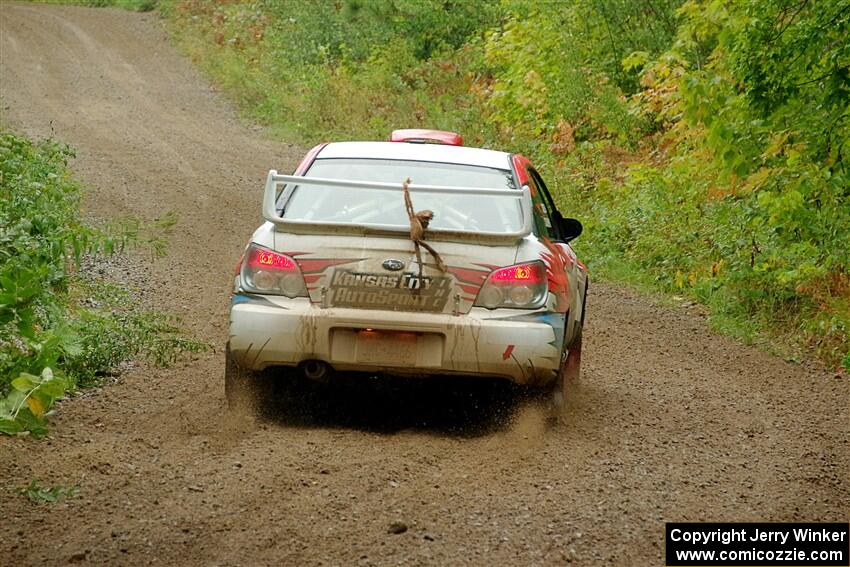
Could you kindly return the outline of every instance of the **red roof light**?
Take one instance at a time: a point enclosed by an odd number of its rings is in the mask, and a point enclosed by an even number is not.
[[[520,185],[525,185],[529,184],[529,175],[527,169],[531,167],[532,165],[529,159],[524,156],[515,153],[512,157],[513,165]]]
[[[392,132],[390,141],[395,142],[408,142],[433,143],[456,146],[462,146],[463,142],[462,137],[457,133],[448,131],[421,129],[400,129]]]

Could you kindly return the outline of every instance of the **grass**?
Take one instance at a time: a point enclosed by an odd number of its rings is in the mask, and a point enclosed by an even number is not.
[[[155,10],[158,4],[158,0],[33,0],[38,3],[61,5],[74,5],[90,7],[113,7],[136,12],[146,12]]]

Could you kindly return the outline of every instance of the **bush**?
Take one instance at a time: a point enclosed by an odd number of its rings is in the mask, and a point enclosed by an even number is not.
[[[55,399],[78,386],[90,386],[121,362],[142,355],[161,363],[172,362],[180,351],[205,349],[204,344],[182,338],[166,316],[152,312],[139,311],[130,299],[101,282],[93,281],[77,271],[81,257],[116,252],[131,243],[145,244],[160,254],[165,247],[164,235],[175,219],[171,216],[147,226],[128,220],[100,230],[83,223],[79,214],[80,188],[67,171],[67,159],[73,155],[69,148],[50,140],[35,143],[11,133],[0,131],[0,319],[0,396],[0,431],[11,433],[27,430],[37,434],[45,432],[44,417]],[[83,305],[97,297],[98,309]]]

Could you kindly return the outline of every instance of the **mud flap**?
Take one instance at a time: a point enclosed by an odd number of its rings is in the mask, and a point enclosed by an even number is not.
[[[577,335],[572,343],[565,351],[565,358],[561,364],[552,395],[553,406],[559,410],[565,406],[565,398],[570,387],[576,384],[580,378],[581,357],[582,347],[582,329],[580,326]]]

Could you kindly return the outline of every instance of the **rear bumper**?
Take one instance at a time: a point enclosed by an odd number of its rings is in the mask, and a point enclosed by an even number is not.
[[[552,381],[559,366],[565,317],[561,314],[539,311],[522,311],[510,309],[488,310],[474,307],[468,315],[457,315],[340,308],[322,308],[309,302],[306,298],[290,299],[284,297],[247,295],[240,294],[233,297],[230,312],[230,351],[242,365],[257,370],[272,366],[294,366],[306,360],[322,360],[339,370],[384,371],[399,374],[459,374],[506,378],[519,384],[538,384]]]

